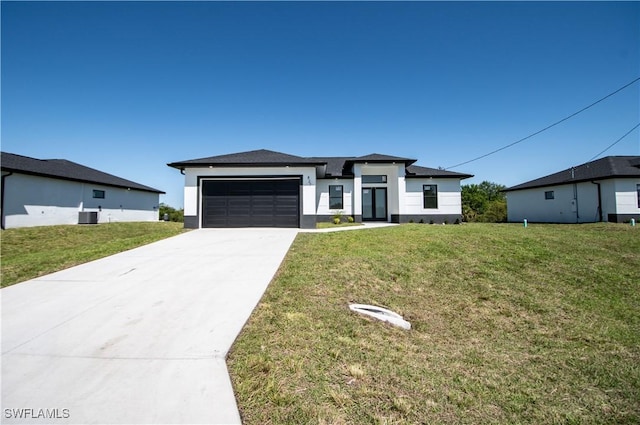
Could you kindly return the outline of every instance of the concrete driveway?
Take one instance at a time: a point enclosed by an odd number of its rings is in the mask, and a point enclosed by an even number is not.
[[[225,355],[275,273],[297,233],[297,229],[201,229],[0,290],[2,310],[2,423],[147,424],[196,424],[241,423],[225,362]]]

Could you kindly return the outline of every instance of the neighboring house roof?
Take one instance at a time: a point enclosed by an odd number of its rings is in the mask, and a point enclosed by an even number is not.
[[[167,165],[179,169],[207,166],[213,167],[220,166],[227,166],[250,167],[255,166],[314,165],[326,165],[325,177],[353,177],[352,165],[356,163],[404,163],[407,168],[407,177],[413,177],[466,178],[473,177],[472,175],[410,165],[417,161],[412,159],[374,153],[365,156],[355,157],[302,157],[266,150],[253,150],[255,151],[244,152],[176,162]]]
[[[197,159],[176,162],[168,164],[168,166],[180,169],[187,167],[212,166],[222,166],[253,167],[257,166],[310,165],[324,165],[322,161],[313,160],[309,158],[305,158],[273,151],[261,149],[252,151],[230,154],[209,157]]]
[[[610,156],[574,167],[511,187],[504,190],[504,192],[566,184],[605,179],[621,177],[640,177],[640,156]]]
[[[166,193],[157,189],[137,183],[106,173],[67,160],[59,159],[52,159],[42,160],[10,153],[1,152],[0,165],[2,170],[7,171],[39,176],[50,177],[66,180],[77,181],[138,190],[157,193]]]

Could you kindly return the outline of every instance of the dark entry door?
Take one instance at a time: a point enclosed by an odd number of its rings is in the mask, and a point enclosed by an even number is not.
[[[387,188],[362,188],[362,206],[363,220],[374,221],[387,221]]]
[[[274,179],[270,180],[206,180],[202,182],[202,227],[299,227],[299,203],[300,183],[299,179]]]

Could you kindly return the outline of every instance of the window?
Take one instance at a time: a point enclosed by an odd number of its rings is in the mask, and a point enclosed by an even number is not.
[[[105,191],[103,190],[93,190],[93,198],[104,199],[105,197]]]
[[[343,185],[329,185],[329,209],[343,209]]]
[[[423,206],[425,209],[429,208],[434,209],[438,208],[437,185],[423,185]]]
[[[640,207],[640,184],[637,184],[637,203],[639,209]]]
[[[546,200],[550,200],[554,199],[554,191],[545,191],[545,198]]]
[[[363,175],[362,178],[362,183],[387,183],[387,176],[385,175]]]

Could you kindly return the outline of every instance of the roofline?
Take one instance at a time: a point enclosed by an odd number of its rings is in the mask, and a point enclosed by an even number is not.
[[[525,190],[549,187],[559,186],[578,183],[591,182],[595,182],[599,181],[619,178],[623,178],[636,179],[636,176],[620,175],[613,175],[611,176],[597,177],[586,179],[577,179],[549,184],[538,184],[530,186],[522,187],[515,186],[501,190],[501,192],[508,192]]]
[[[242,163],[219,163],[202,161],[204,162],[182,162],[168,163],[167,166],[178,169],[193,168],[214,168],[237,167],[249,168],[254,167],[276,167],[299,166],[314,166],[325,165],[328,163],[324,161],[319,161],[311,162],[313,161],[301,162],[264,162]]]
[[[355,158],[353,159],[347,159],[344,163],[363,164],[373,163],[376,164],[391,164],[402,163],[408,166],[413,164],[418,161],[414,159],[403,158],[399,158],[395,160],[385,159],[363,159]]]
[[[85,183],[89,183],[96,184],[109,187],[113,187],[122,188],[146,192],[156,193],[161,194],[166,194],[166,192],[162,191],[152,188],[145,189],[126,185],[122,185],[112,184],[91,180],[85,179],[79,179],[67,177],[44,173],[40,173],[31,171],[26,171],[21,169],[10,167],[5,166],[1,166],[1,169],[10,171],[14,173],[36,176],[41,177],[46,177],[55,179]]]
[[[428,178],[445,178],[460,179],[462,180],[474,177],[474,175],[460,173],[457,175],[435,175],[437,174],[429,175],[407,175],[406,174],[405,179],[418,179],[423,178],[421,179]]]

